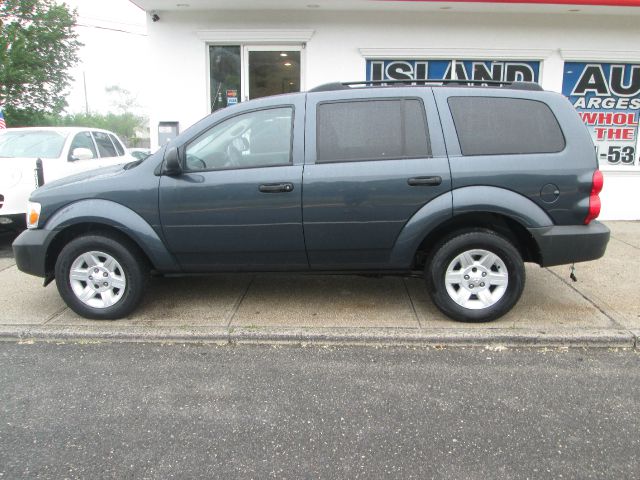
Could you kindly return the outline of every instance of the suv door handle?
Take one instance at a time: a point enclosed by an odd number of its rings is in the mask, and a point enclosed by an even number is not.
[[[413,177],[408,179],[407,182],[409,186],[436,186],[442,184],[442,178],[439,176],[426,176],[424,177]]]
[[[281,183],[279,184],[263,184],[259,186],[259,191],[265,193],[290,192],[294,190],[294,185],[291,183]]]

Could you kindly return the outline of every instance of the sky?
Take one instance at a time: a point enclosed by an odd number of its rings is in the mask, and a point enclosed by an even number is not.
[[[77,30],[79,41],[85,45],[79,49],[80,62],[70,73],[73,79],[67,99],[68,104],[67,113],[75,113],[84,112],[86,107],[85,100],[83,74],[86,79],[88,108],[91,112],[106,113],[113,109],[110,97],[105,91],[106,86],[117,85],[128,90],[135,96],[140,107],[140,113],[144,113],[149,100],[146,96],[145,83],[148,79],[146,20],[146,13],[128,0],[59,0],[78,11]]]

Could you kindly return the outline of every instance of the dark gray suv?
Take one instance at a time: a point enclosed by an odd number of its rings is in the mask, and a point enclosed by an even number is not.
[[[279,271],[405,275],[423,275],[435,305],[454,320],[488,321],[507,313],[519,299],[525,282],[524,261],[546,266],[591,260],[603,256],[609,237],[609,229],[595,220],[599,212],[602,181],[590,135],[570,103],[563,96],[528,85],[472,86],[388,86],[329,84],[310,91],[254,100],[223,109],[201,120],[146,160],[89,172],[47,184],[31,194],[27,220],[29,227],[12,245],[20,270],[45,278],[45,285],[55,278],[59,292],[72,310],[93,319],[114,319],[129,315],[140,301],[148,274],[184,274],[204,272],[268,272]]]

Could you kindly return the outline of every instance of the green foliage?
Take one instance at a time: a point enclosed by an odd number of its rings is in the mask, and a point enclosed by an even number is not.
[[[124,141],[127,146],[134,146],[136,143],[136,132],[145,124],[145,119],[130,112],[116,114],[110,113],[105,115],[96,113],[85,114],[85,113],[67,115],[61,117],[56,121],[55,125],[62,126],[77,126],[99,128],[109,130],[115,133]]]
[[[78,61],[77,52],[81,44],[77,40],[77,35],[74,30],[76,15],[66,4],[58,4],[51,0],[1,0],[0,5],[0,105],[4,105],[5,115],[8,125],[15,127],[47,123],[48,116],[60,113],[66,105],[65,92],[71,79],[67,71]]]

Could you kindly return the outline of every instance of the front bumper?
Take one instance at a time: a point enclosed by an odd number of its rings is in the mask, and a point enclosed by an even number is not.
[[[0,211],[0,230],[3,229],[20,230],[26,228],[26,222],[24,213],[16,214],[11,214],[3,215]]]
[[[46,254],[49,245],[53,237],[54,232],[50,230],[40,229],[26,230],[19,235],[15,240],[12,245],[15,258],[18,269],[26,273],[41,277],[46,277]]]
[[[529,229],[539,248],[541,260],[540,265],[544,267],[588,261],[600,258],[604,255],[610,236],[610,230],[603,224],[597,221],[593,221],[588,225],[562,226],[555,226]]]

